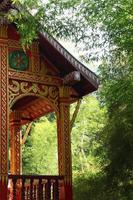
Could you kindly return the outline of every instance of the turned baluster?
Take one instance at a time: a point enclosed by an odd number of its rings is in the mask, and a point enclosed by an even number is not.
[[[43,190],[42,179],[40,177],[39,179],[38,192],[38,200],[43,200]]]
[[[17,178],[13,178],[12,180],[13,186],[13,200],[17,200],[16,197],[16,191],[17,189],[16,188]]]
[[[34,179],[32,177],[30,180],[30,200],[33,200],[33,183]]]
[[[47,181],[45,185],[45,198],[46,200],[50,200],[51,198],[51,183],[49,179],[47,179]]]
[[[59,183],[58,179],[55,179],[53,185],[53,200],[59,200]]]
[[[26,179],[24,177],[22,180],[22,186],[21,195],[21,199],[24,200],[26,199],[25,192],[26,191],[25,184]]]

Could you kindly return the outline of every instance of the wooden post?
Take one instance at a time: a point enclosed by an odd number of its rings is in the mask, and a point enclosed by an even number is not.
[[[64,186],[65,196],[63,200],[72,200],[72,168],[71,149],[71,145],[70,126],[70,114],[69,95],[69,87],[65,87],[65,86],[60,88],[60,93],[59,108],[59,112],[57,118],[58,139],[58,154],[59,170],[59,174],[64,176],[65,178],[65,184]]]
[[[10,115],[10,173],[13,175],[20,175],[21,173],[21,141],[21,135],[20,131],[21,127],[21,113],[18,111],[12,111]],[[17,200],[20,200],[21,198],[21,193],[20,189],[21,181],[19,180],[16,185],[15,192],[16,190],[16,196]]]
[[[7,26],[5,25],[1,25],[0,28],[0,200],[7,200],[8,196],[8,187],[7,189],[8,183],[8,58],[7,31]]]
[[[20,132],[21,126],[21,113],[17,111],[13,111],[10,115],[10,152],[11,156],[10,163],[10,170],[11,174],[18,175],[22,174],[21,173],[21,136]]]

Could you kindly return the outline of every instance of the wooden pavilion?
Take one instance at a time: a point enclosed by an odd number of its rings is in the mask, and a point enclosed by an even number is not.
[[[14,25],[4,23],[0,25],[0,200],[20,200],[18,199],[26,200],[30,199],[39,200],[43,199],[64,200],[72,200],[72,163],[71,155],[70,116],[70,104],[77,101],[86,95],[96,90],[97,90],[99,82],[97,76],[66,51],[56,40],[46,33],[39,34],[38,38],[27,51],[23,51],[19,41],[20,41],[20,37]],[[59,176],[40,176],[36,175],[30,176],[21,174],[21,170],[20,161],[21,157],[20,148],[20,130],[22,125],[30,122],[53,111],[56,113],[57,119],[57,130],[58,152],[58,166]],[[7,12],[11,5],[10,1],[4,0],[0,0],[0,12]],[[9,165],[9,145],[11,150],[10,163],[10,168]]]

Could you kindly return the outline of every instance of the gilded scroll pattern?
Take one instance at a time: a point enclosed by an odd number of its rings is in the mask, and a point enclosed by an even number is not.
[[[54,86],[49,86],[37,83],[34,83],[14,80],[10,80],[9,85],[9,104],[10,108],[11,108],[15,101],[20,98],[24,96],[29,95],[38,96],[43,98],[44,97],[48,99],[53,106],[53,107],[57,113],[58,109],[58,97],[59,95],[58,88]]]
[[[8,164],[7,157],[7,140],[8,122],[8,113],[7,104],[8,106],[7,98],[8,94],[7,93],[8,90],[7,89],[8,84],[7,83],[7,47],[5,46],[1,46],[3,47],[0,47],[1,60],[0,61],[0,106],[1,104],[0,112],[1,113],[0,120],[0,125],[1,131],[0,129],[1,134],[0,143],[1,147],[0,145],[1,160],[0,162],[1,168],[0,173],[2,174],[6,174],[7,172],[7,162]]]

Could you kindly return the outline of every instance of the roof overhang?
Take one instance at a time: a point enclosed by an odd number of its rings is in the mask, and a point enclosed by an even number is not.
[[[97,90],[99,85],[99,80],[96,74],[94,73],[81,63],[68,52],[60,43],[46,32],[42,33],[44,34],[39,34],[39,41],[41,53],[46,57],[59,69],[60,73],[60,75],[62,78],[71,73],[75,71],[79,72],[81,75],[81,80],[74,85],[73,86],[74,89],[78,92],[80,97],[81,97],[90,93]]]

